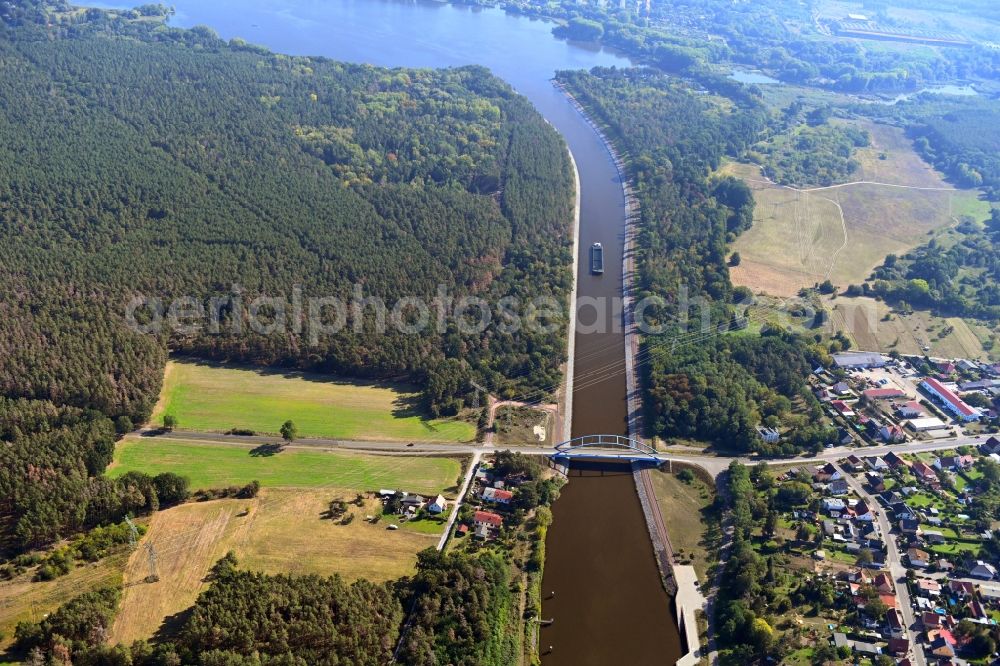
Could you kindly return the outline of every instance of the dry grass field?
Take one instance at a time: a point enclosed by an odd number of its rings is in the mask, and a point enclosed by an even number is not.
[[[207,586],[210,567],[230,550],[237,555],[241,568],[269,573],[315,574],[328,575],[339,574],[349,581],[363,577],[380,582],[413,573],[417,552],[436,544],[437,536],[406,530],[388,531],[386,520],[373,525],[363,519],[378,512],[378,500],[366,499],[364,507],[348,506],[356,518],[347,526],[321,517],[332,499],[352,500],[355,495],[344,491],[265,489],[255,500],[222,500],[184,505],[155,514],[150,523],[149,531],[126,566],[124,599],[110,636],[113,641],[128,643],[170,629],[170,619],[190,607]],[[144,582],[150,570],[145,545],[152,544],[157,556],[158,583]]]
[[[731,270],[733,282],[759,292],[787,297],[828,278],[843,289],[849,284],[862,282],[888,253],[903,253],[925,241],[932,231],[952,225],[957,215],[987,216],[988,205],[978,200],[976,191],[949,192],[916,190],[869,184],[859,184],[805,192],[769,184],[753,165],[730,163],[723,171],[746,180],[753,190],[757,204],[753,227],[736,240],[732,249],[739,252],[743,263]],[[852,180],[876,181],[914,187],[950,188],[913,150],[900,129],[866,122],[873,146],[858,151],[857,158],[862,167]]]
[[[650,472],[657,500],[675,553],[681,559],[691,558],[699,580],[705,581],[708,567],[717,559],[709,551],[710,541],[709,527],[703,519],[703,513],[714,501],[714,490],[698,477],[687,483],[680,480],[675,474],[660,470],[655,470]]]
[[[998,360],[997,350],[991,353],[984,349],[983,342],[989,339],[990,331],[983,325],[968,322],[960,318],[938,318],[925,311],[918,311],[905,315],[892,312],[885,303],[868,298],[851,298],[839,297],[828,302],[831,331],[844,331],[853,342],[855,348],[866,350],[887,352],[896,351],[902,354],[928,354],[934,357]]]
[[[16,625],[23,621],[39,621],[63,604],[83,592],[106,586],[120,586],[122,579],[122,572],[127,556],[119,555],[107,558],[97,563],[76,568],[68,574],[47,582],[32,582],[33,570],[13,580],[0,583],[0,652],[11,645]]]

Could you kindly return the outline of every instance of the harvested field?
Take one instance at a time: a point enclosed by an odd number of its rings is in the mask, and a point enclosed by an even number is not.
[[[897,351],[902,354],[928,354],[935,357],[992,360],[997,358],[996,352],[988,352],[983,345],[984,340],[989,340],[989,329],[983,324],[964,320],[956,317],[945,318],[937,317],[926,311],[916,311],[911,314],[901,314],[894,312],[883,302],[868,298],[853,298],[839,297],[827,303],[830,310],[830,332],[842,331],[850,338],[857,349],[886,352]]]
[[[363,507],[349,506],[356,519],[346,525],[321,517],[332,499],[352,500],[354,494],[324,490],[266,489],[255,500],[224,500],[187,504],[156,514],[150,522],[149,531],[126,566],[125,580],[126,592],[111,635],[112,641],[127,643],[168,631],[207,586],[210,567],[230,550],[236,554],[242,568],[269,573],[340,575],[349,580],[365,578],[379,582],[413,573],[418,551],[436,545],[437,536],[404,530],[388,531],[386,522],[371,524],[363,519],[368,515],[375,515],[380,507],[377,500],[367,499]],[[149,583],[144,580],[150,572],[147,543],[155,548],[158,582]]]

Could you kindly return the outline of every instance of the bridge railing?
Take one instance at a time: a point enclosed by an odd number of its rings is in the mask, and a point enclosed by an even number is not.
[[[596,434],[577,437],[556,445],[556,456],[565,456],[580,449],[615,449],[645,456],[655,456],[657,452],[652,448],[639,441],[621,435]]]

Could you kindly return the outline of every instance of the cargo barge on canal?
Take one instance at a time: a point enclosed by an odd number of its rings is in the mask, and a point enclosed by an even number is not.
[[[591,248],[591,273],[595,275],[603,274],[604,268],[603,247],[601,243],[594,243]]]

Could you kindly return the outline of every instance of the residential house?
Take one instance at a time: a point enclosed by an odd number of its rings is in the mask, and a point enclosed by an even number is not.
[[[954,648],[957,642],[950,629],[941,628],[932,630],[927,632],[927,640],[930,645],[929,650],[934,656],[947,658],[954,657]]]
[[[941,584],[937,581],[932,579],[922,578],[916,581],[917,595],[929,598],[935,598],[939,596],[941,591]]]
[[[846,418],[854,417],[856,414],[852,407],[842,400],[835,400],[830,403],[833,408]]]
[[[887,629],[890,635],[894,638],[902,638],[905,634],[905,627],[900,612],[896,609],[891,609],[886,614]]]
[[[907,437],[901,426],[893,424],[885,425],[879,430],[879,437],[884,441],[890,443],[901,443],[906,441]]]
[[[936,469],[943,470],[953,471],[969,469],[974,464],[975,460],[972,456],[966,455],[949,455],[936,458],[932,464]]]
[[[821,483],[826,483],[843,478],[843,476],[839,470],[832,463],[828,463],[816,469],[818,470],[813,475],[814,480]]]
[[[922,532],[919,521],[912,518],[904,518],[898,521],[899,530],[904,534],[912,536],[920,536]]]
[[[482,499],[488,502],[506,505],[510,503],[513,497],[513,493],[511,491],[490,487],[485,487],[482,492]]]
[[[916,520],[917,516],[916,512],[903,501],[901,500],[890,505],[890,509],[892,510],[894,515],[897,520]]]
[[[921,622],[924,629],[928,631],[941,628],[944,617],[941,615],[932,611],[926,611],[920,614]]]
[[[945,539],[942,533],[938,531],[934,530],[926,530],[922,533],[924,538],[930,545],[939,545],[945,543]]]
[[[872,491],[879,494],[885,490],[885,483],[883,475],[881,473],[873,471],[868,471],[866,474],[866,480]]]
[[[935,566],[938,570],[942,572],[949,573],[955,569],[954,565],[948,560],[944,558],[940,558],[935,562]]]
[[[888,463],[882,457],[876,456],[866,457],[866,462],[871,469],[875,471],[882,472],[888,471],[890,469]]]
[[[975,578],[983,580],[991,580],[996,577],[997,571],[995,567],[991,564],[981,560],[977,560],[974,566],[969,569],[969,576]]]
[[[894,452],[889,452],[882,458],[890,468],[894,470],[902,468],[906,468],[910,467],[910,462],[899,456]]]
[[[873,522],[875,519],[875,515],[868,503],[862,500],[857,503],[854,508],[855,520],[863,522]]]
[[[910,566],[916,568],[928,568],[930,561],[930,556],[926,551],[916,548],[909,548],[906,552]]]
[[[774,428],[763,426],[757,426],[756,430],[758,434],[765,443],[774,444],[780,441],[780,432]]]
[[[975,584],[968,581],[949,580],[948,585],[949,590],[955,597],[962,598],[974,596],[975,592]]]
[[[935,364],[935,366],[940,373],[945,376],[949,376],[955,373],[957,368],[955,364],[949,361],[942,361]]]
[[[904,656],[909,652],[909,640],[904,637],[896,637],[894,636],[888,640],[887,652],[892,655],[897,657]]]
[[[913,463],[911,470],[918,479],[926,483],[938,482],[938,478],[933,468],[922,461],[919,460]]]
[[[404,510],[409,513],[413,513],[424,507],[427,499],[417,494],[406,494],[402,499],[401,504]]]
[[[912,419],[919,418],[925,415],[926,413],[922,405],[916,401],[909,401],[903,404],[899,404],[895,405],[895,412],[900,418],[907,419]]]
[[[427,507],[428,512],[435,514],[443,513],[447,507],[447,503],[444,497],[439,494]]]
[[[978,372],[980,368],[979,364],[970,360],[966,359],[958,359],[955,364],[958,370],[965,372]]]
[[[847,494],[850,489],[846,480],[841,478],[831,481],[828,488],[830,493],[834,495],[840,495]]]
[[[503,518],[498,514],[491,512],[478,510],[474,512],[473,523],[478,532],[480,528],[484,527],[488,529],[499,529],[503,524]]]
[[[972,598],[966,606],[966,607],[969,612],[969,616],[973,621],[981,624],[985,624],[989,623],[991,619],[990,616],[981,602],[974,598]]]
[[[848,396],[853,394],[850,387],[845,381],[841,381],[836,383],[832,386],[830,390],[835,394],[839,396]]]
[[[987,441],[980,446],[980,451],[985,455],[1000,454],[1000,440],[995,436],[991,436]]]
[[[821,503],[823,510],[829,513],[835,513],[839,515],[840,512],[844,511],[847,505],[844,501],[838,498],[824,498]]]
[[[856,472],[861,470],[864,462],[858,456],[851,454],[846,458],[842,464],[844,468],[851,472]]]
[[[891,575],[887,572],[882,571],[878,573],[874,578],[871,585],[881,594],[894,594],[894,587]]]

